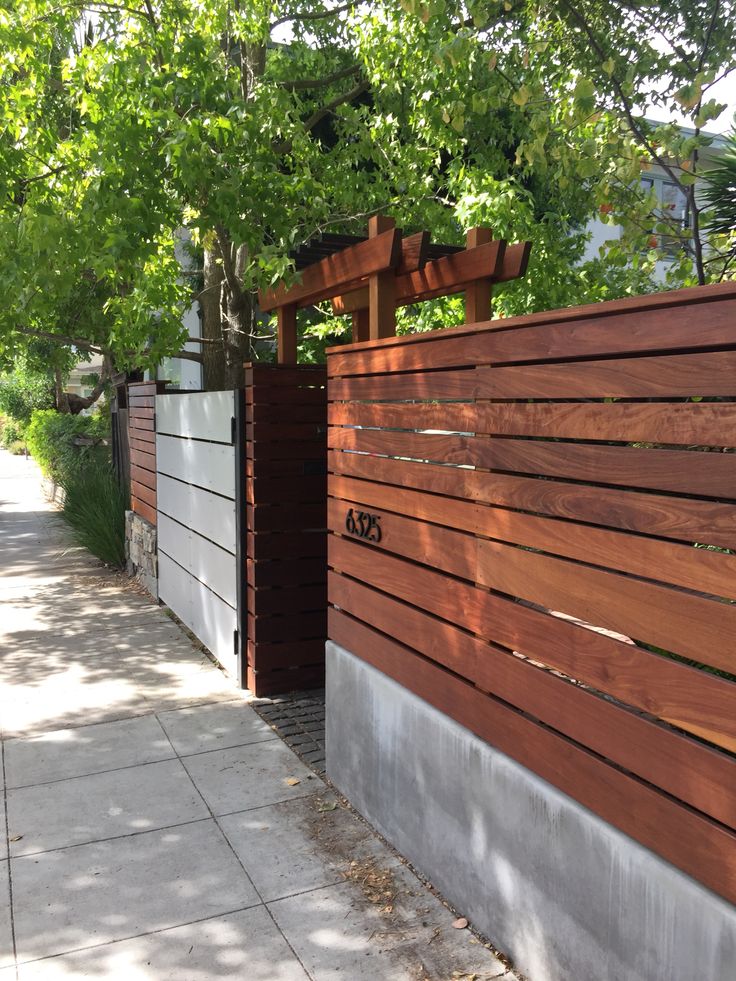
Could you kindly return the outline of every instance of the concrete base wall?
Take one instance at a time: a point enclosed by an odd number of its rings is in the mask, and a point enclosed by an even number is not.
[[[736,909],[399,685],[337,645],[327,643],[327,767],[329,777],[363,815],[439,889],[441,893],[533,981],[736,981]]]
[[[129,510],[126,514],[126,570],[129,576],[137,579],[154,598],[158,600],[157,529],[146,520],[134,512]]]

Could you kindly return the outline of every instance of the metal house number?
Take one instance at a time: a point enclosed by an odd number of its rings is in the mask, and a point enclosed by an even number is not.
[[[381,541],[382,536],[380,524],[380,516],[349,508],[346,515],[345,525],[347,532],[351,535],[377,543]]]

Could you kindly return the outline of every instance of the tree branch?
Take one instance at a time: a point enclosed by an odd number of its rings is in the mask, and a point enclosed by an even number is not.
[[[340,70],[320,78],[312,79],[304,79],[292,81],[284,81],[277,84],[287,91],[300,91],[325,86],[341,79],[360,74],[362,70],[358,65]]]
[[[299,14],[291,14],[282,17],[273,22],[270,26],[271,31],[282,24],[295,21],[314,21],[326,19],[348,11],[355,7],[355,2],[353,1],[334,8],[328,11],[324,11],[313,13],[306,12]]]
[[[105,349],[86,340],[58,333],[27,327],[16,325],[14,329],[19,333],[28,336],[55,341],[59,343],[79,348],[89,352],[105,356]]]
[[[633,108],[620,83],[616,76],[612,74],[611,81],[622,106],[630,128],[650,156],[680,188],[680,182],[673,169],[668,163],[656,150],[633,115]],[[607,57],[607,52],[603,50],[594,32],[583,15],[567,0],[562,0],[562,6],[565,7],[586,35],[591,45],[601,62],[605,61]]]
[[[370,88],[370,84],[367,80],[363,80],[350,91],[340,96],[336,97],[320,109],[314,112],[306,121],[304,125],[306,131],[309,132],[324,118],[342,105],[351,102],[365,92]]]

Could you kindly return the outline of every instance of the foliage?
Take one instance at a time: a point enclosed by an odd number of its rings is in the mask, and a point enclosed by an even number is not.
[[[26,438],[30,452],[46,476],[63,487],[68,481],[108,457],[108,449],[99,442],[108,436],[108,422],[99,416],[71,415],[50,410],[35,410],[26,431]],[[81,437],[97,441],[90,445],[76,445],[75,440]]]
[[[650,289],[658,251],[639,248],[661,217],[638,184],[642,161],[662,163],[684,189],[691,189],[698,156],[709,140],[697,129],[719,113],[708,92],[719,66],[733,62],[732,0],[656,0],[634,9],[615,0],[555,0],[542,9],[528,1],[383,0],[372,4],[260,0],[236,6],[216,0],[159,0],[138,7],[78,0],[18,0],[0,16],[0,282],[6,302],[0,312],[0,341],[7,357],[25,349],[29,338],[51,338],[71,349],[105,353],[118,367],[149,365],[176,352],[187,336],[181,321],[194,285],[178,261],[191,251],[216,271],[204,283],[222,325],[221,347],[234,365],[254,353],[254,289],[293,274],[286,253],[321,230],[363,231],[367,213],[392,212],[407,232],[429,227],[437,241],[461,242],[464,227],[487,222],[511,240],[531,236],[536,248],[527,279],[503,289],[497,307],[504,315]],[[592,264],[583,263],[586,223],[603,206],[610,221],[625,221],[626,238]],[[673,103],[694,114],[696,136],[684,137],[676,126],[650,127],[644,108],[667,109]],[[715,275],[691,249],[672,269],[673,284]],[[658,49],[660,33],[671,36],[665,54]]]
[[[0,446],[9,451],[16,454],[24,452],[25,448],[25,434],[23,425],[14,419],[0,415]]]
[[[19,423],[25,425],[30,422],[31,415],[34,409],[47,408],[53,406],[53,398],[52,391],[47,379],[40,375],[26,371],[20,366],[14,373],[0,378],[0,411]]]
[[[728,137],[726,150],[716,165],[708,173],[703,196],[711,212],[708,224],[710,231],[717,237],[720,250],[731,262],[736,261],[736,129]]]
[[[92,464],[82,469],[76,469],[63,480],[64,498],[62,515],[72,529],[75,541],[90,551],[108,565],[120,568],[125,566],[125,511],[128,506],[127,495],[108,464],[95,460]]]

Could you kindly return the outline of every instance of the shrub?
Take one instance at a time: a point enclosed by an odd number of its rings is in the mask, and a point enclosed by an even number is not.
[[[37,376],[22,372],[0,378],[0,411],[22,425],[28,424],[35,409],[50,408],[53,404],[53,395],[47,380]]]
[[[17,453],[24,451],[25,445],[25,434],[23,425],[13,419],[5,417],[0,422],[0,445],[11,452]]]
[[[108,436],[108,420],[99,416],[72,415],[48,409],[33,411],[25,436],[30,451],[46,476],[63,486],[74,476],[95,465],[101,465],[109,462],[109,448],[99,444],[77,446],[74,441],[81,437],[100,441]]]
[[[107,564],[122,568],[125,564],[125,511],[128,505],[127,496],[109,465],[97,461],[82,469],[78,469],[62,482],[65,493],[62,515],[71,528],[76,542],[90,551]]]

